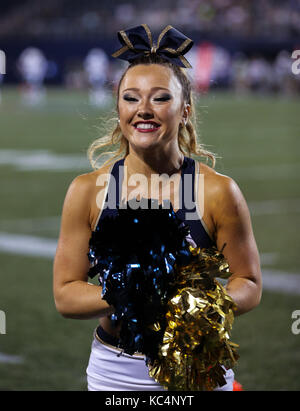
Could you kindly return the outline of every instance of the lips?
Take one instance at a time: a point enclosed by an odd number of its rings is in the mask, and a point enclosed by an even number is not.
[[[160,126],[161,125],[157,123],[152,121],[139,121],[135,123],[134,122],[133,126],[136,130],[140,132],[145,133],[153,132],[158,130]]]

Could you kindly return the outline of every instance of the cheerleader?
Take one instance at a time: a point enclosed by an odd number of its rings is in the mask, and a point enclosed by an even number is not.
[[[225,289],[236,305],[235,315],[246,313],[258,305],[261,297],[261,275],[259,255],[253,233],[247,204],[236,182],[231,178],[214,171],[215,156],[198,144],[196,132],[193,124],[194,110],[191,85],[185,71],[190,65],[183,55],[192,47],[192,41],[171,26],[165,27],[155,45],[147,24],[118,33],[122,46],[113,56],[127,60],[129,64],[119,82],[117,97],[118,118],[110,138],[97,140],[89,147],[88,154],[95,171],[75,177],[67,192],[63,208],[60,235],[54,263],[54,296],[57,309],[64,317],[79,319],[99,319],[99,325],[95,332],[87,372],[88,389],[96,391],[137,391],[154,390],[161,391],[165,388],[149,376],[143,353],[121,354],[118,348],[120,327],[116,327],[112,322],[114,307],[101,298],[99,286],[88,283],[89,261],[87,256],[91,234],[101,227],[106,217],[116,216],[118,206],[125,200],[147,198],[154,198],[160,203],[166,200],[170,201],[177,216],[187,224],[190,230],[190,241],[194,246],[207,248],[215,246],[220,250],[226,242],[224,255],[229,264],[231,275]],[[95,159],[98,150],[105,151],[112,143],[118,143],[119,147],[110,160],[100,167]],[[215,390],[233,390],[234,374],[230,368],[225,374],[225,383]],[[193,155],[211,160],[211,166],[193,159]],[[166,177],[159,185],[152,182],[162,176]],[[116,231],[112,234],[117,237],[122,234]]]

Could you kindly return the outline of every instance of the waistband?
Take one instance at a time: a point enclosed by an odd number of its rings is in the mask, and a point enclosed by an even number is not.
[[[117,337],[113,336],[105,331],[101,325],[99,325],[96,329],[96,335],[104,342],[115,347],[116,348],[118,348],[119,344],[119,340]]]
[[[120,355],[124,355],[124,354],[122,350],[119,346],[120,341],[117,337],[113,336],[105,331],[101,325],[100,325],[96,328],[95,333],[95,338],[100,342],[115,350],[120,350]],[[144,354],[139,352],[135,352],[132,356],[143,356],[144,358]],[[129,354],[125,354],[126,356],[130,356]]]

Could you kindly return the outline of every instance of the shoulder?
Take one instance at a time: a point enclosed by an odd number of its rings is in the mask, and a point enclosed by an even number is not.
[[[95,225],[99,215],[99,212],[102,210],[109,181],[110,173],[114,163],[114,162],[105,165],[96,170],[76,176],[70,184],[66,198],[66,201],[72,204],[72,207],[76,207],[81,213],[85,215],[88,220],[90,226],[92,229]]]
[[[204,199],[211,213],[220,215],[236,213],[240,210],[247,208],[245,199],[236,181],[232,177],[220,173],[202,162],[198,162],[198,166],[199,174],[203,176],[202,181],[204,192]]]
[[[95,202],[95,198],[99,189],[99,176],[105,175],[109,172],[111,165],[106,165],[94,171],[78,175],[74,178],[69,185],[66,195],[65,200],[65,204],[69,204],[73,207],[78,207],[83,208],[86,210],[91,210]]]
[[[234,179],[228,175],[222,174],[217,171],[211,167],[201,162],[197,162],[198,164],[198,168],[199,174],[203,176],[207,184],[210,191],[217,195],[221,195],[227,193],[231,191],[235,191],[238,187],[238,186]]]
[[[92,190],[96,187],[98,178],[102,176],[109,174],[111,168],[111,164],[107,164],[109,165],[105,165],[98,169],[87,173],[81,174],[75,177],[71,182],[69,188],[69,190],[74,191],[76,191],[84,193],[92,192]]]

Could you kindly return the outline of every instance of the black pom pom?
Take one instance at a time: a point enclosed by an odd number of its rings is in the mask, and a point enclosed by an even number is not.
[[[191,258],[189,247],[186,237],[189,233],[188,227],[177,217],[170,203],[160,205],[153,199],[142,199],[138,204],[136,200],[120,205],[116,218],[108,217],[103,219],[100,226],[92,235],[89,242],[89,251],[88,256],[91,266],[88,274],[91,278],[98,274],[102,288],[102,298],[115,307],[115,312],[112,316],[112,320],[116,323],[121,323],[120,342],[119,346],[127,353],[141,352],[145,354],[148,362],[154,360],[165,329],[166,304],[172,294],[175,277],[176,267],[188,264]],[[154,326],[159,323],[159,330]]]

